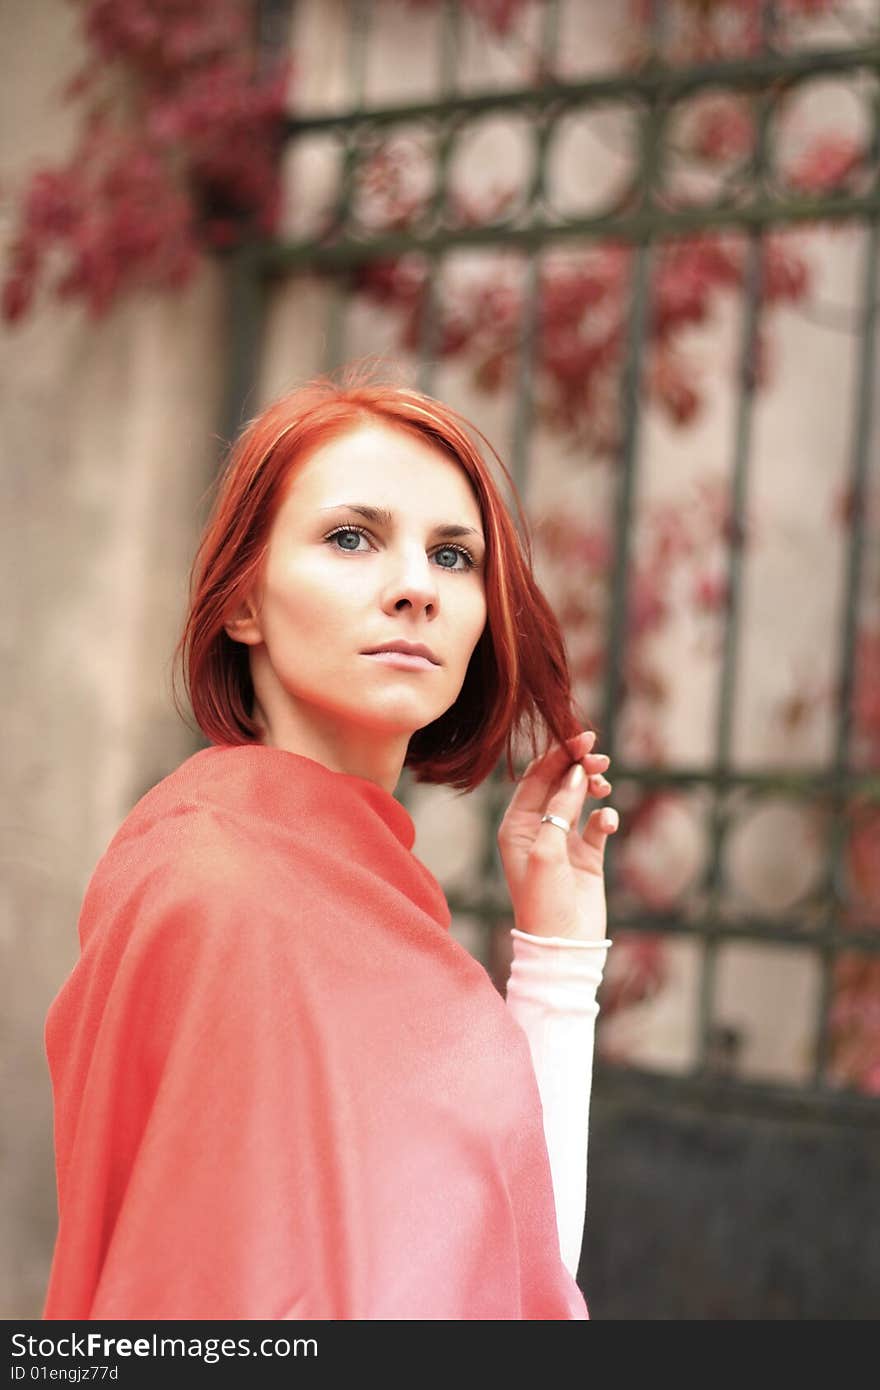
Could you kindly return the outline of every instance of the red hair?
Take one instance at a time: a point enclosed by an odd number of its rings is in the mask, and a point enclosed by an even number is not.
[[[485,436],[449,406],[411,388],[369,379],[361,369],[348,368],[340,383],[322,375],[280,397],[248,422],[232,448],[192,566],[188,613],[174,656],[182,661],[185,683],[196,722],[210,742],[221,745],[259,742],[263,731],[252,717],[253,691],[247,646],[228,637],[223,624],[260,577],[272,525],[292,471],[320,446],[365,424],[377,422],[407,431],[444,450],[467,473],[479,503],[487,546],[484,577],[488,616],[457,699],[446,712],[411,736],[404,764],[418,781],[448,785],[463,791],[473,790],[491,773],[504,750],[509,778],[514,778],[513,744],[525,733],[533,756],[591,726],[578,715],[561,628],[534,576],[529,533],[515,483]],[[519,533],[480,451],[468,431],[478,436],[492,453],[507,480],[519,514]],[[540,748],[538,729],[552,737]]]

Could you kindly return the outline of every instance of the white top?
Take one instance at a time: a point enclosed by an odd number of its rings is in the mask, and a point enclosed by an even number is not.
[[[559,937],[538,937],[512,928],[513,957],[506,995],[509,1011],[527,1035],[541,1099],[544,1129],[550,1161],[562,1260],[575,1278],[580,1258],[586,1207],[588,1132],[596,1017],[599,1009],[596,997],[611,940],[585,941]]]

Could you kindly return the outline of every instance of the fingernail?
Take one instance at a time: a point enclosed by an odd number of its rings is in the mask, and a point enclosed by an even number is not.
[[[575,763],[568,773],[567,780],[567,785],[573,789],[581,785],[584,780],[586,775],[583,766],[579,763]]]

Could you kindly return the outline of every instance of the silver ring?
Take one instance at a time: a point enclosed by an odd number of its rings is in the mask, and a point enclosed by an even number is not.
[[[541,816],[541,822],[549,822],[562,829],[568,834],[571,830],[571,824],[562,817],[549,813]]]

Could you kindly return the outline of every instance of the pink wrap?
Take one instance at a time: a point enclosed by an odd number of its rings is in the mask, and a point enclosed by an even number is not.
[[[243,745],[207,748],[191,757],[139,800],[99,862],[86,892],[79,923],[81,957],[50,1007],[44,1035],[54,1092],[59,1228],[44,1313],[46,1319],[587,1319],[586,1301],[561,1260],[539,1094],[526,1039],[480,964],[449,934],[450,911],[438,882],[412,852],[415,826],[400,802],[375,784],[281,749]]]

